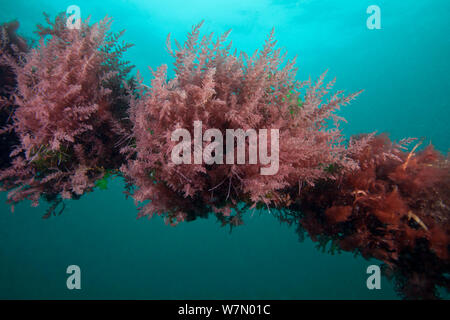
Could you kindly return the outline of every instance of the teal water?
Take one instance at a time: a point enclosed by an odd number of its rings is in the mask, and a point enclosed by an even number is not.
[[[123,196],[123,182],[118,179],[111,182],[107,191],[98,190],[77,201],[68,201],[63,215],[46,220],[41,219],[46,207],[31,208],[28,202],[18,205],[13,215],[5,203],[6,193],[0,194],[0,299],[90,299],[94,298],[115,299],[356,299],[398,299],[393,286],[386,278],[382,278],[382,289],[369,291],[366,286],[366,266],[379,263],[345,253],[334,255],[320,252],[309,239],[299,242],[294,228],[282,225],[270,214],[248,216],[244,225],[229,232],[229,228],[221,228],[214,218],[181,224],[176,227],[166,226],[161,218],[136,220],[137,211],[133,201]],[[3,0],[0,6],[0,22],[18,18],[21,23],[20,33],[31,37],[36,23],[43,23],[42,10],[53,15],[73,4],[79,5],[83,19],[91,15],[94,22],[108,15],[114,18],[113,29],[127,29],[124,39],[135,44],[125,57],[133,62],[142,73],[146,82],[151,81],[147,66],[153,67],[172,62],[164,47],[168,32],[181,41],[193,25],[205,19],[203,32],[221,33],[232,28],[233,47],[251,53],[262,45],[273,26],[279,46],[288,50],[290,57],[298,54],[299,78],[316,77],[328,68],[330,77],[337,77],[337,88],[350,92],[365,89],[355,102],[340,112],[349,121],[344,127],[347,135],[363,132],[389,132],[393,139],[408,137],[424,137],[444,153],[450,147],[448,94],[450,87],[450,2],[446,0],[414,1],[349,0],[251,1],[234,0],[222,1],[199,0],[183,1],[165,0],[93,1],[46,1]],[[68,290],[66,286],[66,267],[73,264],[80,266],[82,290]],[[381,30],[368,30],[366,26],[366,8],[374,3],[381,8]]]

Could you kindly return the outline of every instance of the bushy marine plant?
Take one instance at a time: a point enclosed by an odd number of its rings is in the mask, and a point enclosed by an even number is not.
[[[38,26],[40,39],[38,46],[25,55],[24,63],[12,63],[17,80],[17,87],[14,94],[14,102],[16,108],[12,116],[13,122],[5,130],[13,131],[20,139],[10,155],[12,165],[0,172],[0,179],[2,190],[9,190],[8,201],[13,204],[25,199],[31,200],[33,205],[37,205],[42,195],[47,200],[54,201],[79,197],[93,188],[97,180],[102,179],[107,172],[117,171],[124,159],[118,150],[118,144],[128,133],[129,125],[125,119],[128,106],[128,95],[125,82],[132,67],[127,61],[123,61],[122,55],[131,45],[118,43],[123,31],[116,34],[110,33],[111,19],[107,17],[100,22],[90,25],[89,19],[82,23],[79,30],[66,28],[64,15],[60,14],[53,22],[46,16],[48,27]]]
[[[263,48],[250,57],[243,52],[238,55],[230,52],[231,42],[227,44],[228,32],[212,41],[213,34],[200,37],[201,24],[194,27],[182,46],[175,40],[177,49],[172,50],[169,36],[167,40],[168,50],[175,60],[175,77],[167,80],[167,66],[163,65],[153,72],[151,87],[142,86],[139,98],[131,101],[130,118],[133,124],[132,137],[129,147],[123,149],[131,159],[121,169],[131,185],[136,185],[133,196],[136,201],[142,202],[149,200],[140,210],[140,215],[163,214],[173,223],[203,215],[213,210],[221,216],[230,216],[231,209],[238,210],[238,203],[244,203],[245,207],[283,207],[290,204],[291,198],[287,190],[294,185],[300,190],[304,185],[314,185],[319,179],[336,179],[336,172],[326,168],[338,168],[342,172],[358,168],[358,163],[347,157],[350,151],[339,128],[340,117],[335,113],[341,106],[349,103],[358,93],[346,96],[340,91],[327,96],[334,84],[334,80],[324,85],[325,73],[315,83],[296,81],[295,59],[286,60],[280,49],[275,49],[276,42],[272,31]],[[260,174],[261,164],[187,164],[175,165],[171,160],[171,152],[176,142],[171,141],[171,133],[178,128],[188,129],[192,136],[194,121],[202,121],[204,130],[211,128],[219,129],[225,137],[225,129],[279,129],[280,139],[279,155],[280,165],[277,174],[265,176]],[[249,143],[247,139],[245,149],[249,151]],[[203,141],[204,149],[208,143]]]
[[[399,290],[407,297],[437,297],[436,286],[448,287],[449,243],[450,172],[448,159],[429,146],[423,151],[416,153],[417,145],[409,152],[400,150],[410,139],[394,145],[386,136],[364,135],[351,138],[347,144],[338,126],[341,119],[335,112],[358,94],[346,96],[340,91],[327,97],[335,81],[324,84],[325,73],[315,83],[296,81],[295,59],[286,62],[271,33],[262,50],[249,57],[244,53],[230,53],[231,43],[226,45],[228,33],[212,41],[212,34],[199,39],[201,24],[193,28],[183,46],[175,41],[177,49],[172,51],[168,37],[168,48],[175,61],[175,78],[168,80],[166,65],[156,69],[150,88],[141,83],[136,92],[133,79],[124,84],[131,67],[120,58],[129,45],[118,45],[119,34],[109,34],[110,18],[90,26],[87,20],[79,31],[66,29],[61,14],[52,23],[47,16],[48,27],[39,26],[40,44],[28,54],[23,39],[15,34],[19,23],[4,24],[1,29],[1,67],[8,71],[2,74],[2,103],[12,110],[2,133],[10,133],[19,140],[8,155],[6,169],[0,170],[0,182],[12,204],[28,198],[36,205],[41,197],[54,202],[44,217],[50,216],[63,198],[76,198],[96,187],[105,189],[108,177],[117,172],[120,165],[130,189],[135,185],[136,189],[132,194],[136,201],[149,201],[140,210],[140,216],[165,215],[169,223],[208,215],[212,210],[223,223],[233,226],[242,224],[241,216],[247,209],[278,208],[275,212],[281,221],[298,224],[300,236],[305,229],[322,249],[331,241],[331,251],[342,250],[352,251],[384,261],[388,271],[396,276]],[[279,149],[280,167],[275,176],[260,175],[261,164],[208,164],[175,165],[170,158],[175,142],[171,141],[171,131],[184,127],[192,133],[195,120],[202,121],[205,128],[228,129],[279,129],[282,142]],[[130,142],[118,153],[119,146],[126,141]],[[130,103],[130,119],[125,118]]]
[[[294,222],[299,225],[299,234],[305,229],[314,241],[330,240],[342,250],[357,252],[367,259],[375,258],[386,263],[385,271],[395,277],[397,290],[406,298],[422,298],[432,299],[438,297],[437,286],[449,288],[449,281],[446,276],[450,271],[450,168],[448,156],[443,156],[430,145],[421,151],[417,151],[421,142],[415,144],[410,151],[404,149],[410,140],[405,140],[398,144],[392,143],[386,135],[378,135],[373,138],[362,148],[353,153],[351,157],[360,164],[360,168],[345,174],[335,181],[328,180],[319,182],[315,187],[307,187],[290,208],[290,213],[280,217],[283,221]],[[353,139],[367,139],[363,135]]]

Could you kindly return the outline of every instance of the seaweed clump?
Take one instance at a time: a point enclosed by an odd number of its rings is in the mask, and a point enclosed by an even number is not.
[[[313,240],[318,241],[324,236],[337,243],[342,250],[356,252],[366,258],[375,258],[384,262],[386,274],[395,275],[397,289],[406,298],[423,298],[430,299],[439,297],[437,287],[450,288],[449,280],[446,276],[450,271],[449,255],[450,251],[450,169],[448,158],[439,153],[430,145],[420,152],[415,152],[420,142],[409,152],[401,149],[407,141],[397,144],[392,143],[386,135],[379,135],[370,140],[369,144],[351,155],[360,164],[360,169],[342,176],[334,181],[323,181],[314,187],[305,189],[291,208],[293,212],[288,221],[298,223],[301,229],[307,231]],[[360,136],[355,139],[366,139],[368,136]]]
[[[19,141],[10,153],[10,165],[0,171],[0,183],[3,190],[9,190],[8,200],[12,205],[28,198],[36,207],[41,197],[50,202],[58,203],[63,199],[75,199],[94,188],[97,180],[102,179],[107,172],[117,171],[124,159],[117,149],[117,144],[128,134],[129,124],[124,116],[128,107],[128,93],[126,81],[132,86],[132,81],[127,76],[132,67],[128,62],[122,60],[122,55],[132,45],[119,43],[119,39],[123,32],[116,34],[110,33],[111,19],[107,18],[90,26],[89,19],[81,24],[81,28],[72,30],[65,27],[65,17],[63,13],[52,21],[46,16],[48,27],[39,26],[40,44],[24,55],[23,60],[17,62],[9,59],[9,67],[13,70],[16,81],[16,87],[12,96],[15,107],[11,115],[12,122],[5,128],[16,135]]]
[[[129,155],[129,161],[121,169],[130,184],[136,186],[132,195],[137,202],[149,201],[140,208],[140,216],[164,215],[170,223],[207,216],[209,212],[214,212],[223,223],[240,224],[239,216],[249,208],[284,208],[291,200],[288,190],[290,186],[312,185],[320,179],[335,179],[335,172],[323,169],[335,165],[343,172],[357,168],[357,163],[348,156],[350,151],[343,143],[344,139],[338,126],[341,119],[334,112],[354,99],[358,93],[346,95],[341,91],[330,93],[335,80],[325,83],[325,73],[314,83],[296,81],[295,59],[287,61],[280,49],[275,49],[276,43],[272,30],[262,49],[250,57],[244,53],[231,52],[231,43],[227,42],[228,32],[213,41],[212,34],[200,37],[201,23],[193,28],[183,46],[176,41],[176,49],[172,50],[169,36],[167,43],[169,52],[175,60],[175,77],[167,80],[167,66],[163,65],[153,72],[151,88],[141,85],[140,98],[131,101],[130,118],[133,124],[132,139],[123,152]],[[276,175],[261,175],[261,168],[266,167],[262,162],[237,164],[222,161],[174,164],[170,156],[175,144],[170,134],[181,127],[195,136],[195,121],[200,121],[205,129],[215,128],[224,137],[227,130],[262,130],[279,129],[280,148],[271,146],[274,152],[278,152],[280,161]],[[251,140],[245,138],[245,150],[250,150]],[[193,139],[188,145],[196,152]],[[204,150],[208,146],[208,142],[202,140]],[[226,154],[223,145],[219,153]],[[231,216],[233,210],[237,215]]]
[[[384,261],[386,274],[394,275],[398,290],[407,298],[438,298],[438,287],[449,288],[450,168],[448,159],[430,145],[420,152],[418,143],[408,152],[409,139],[394,143],[385,135],[368,134],[354,137],[346,143],[339,126],[342,119],[336,113],[340,107],[351,102],[358,94],[331,93],[335,80],[325,83],[325,72],[316,82],[296,80],[295,60],[286,61],[271,33],[262,49],[250,57],[243,53],[231,53],[231,43],[227,43],[228,32],[212,42],[212,34],[199,39],[201,24],[194,27],[183,45],[175,41],[177,49],[173,51],[168,37],[168,49],[175,61],[175,78],[167,79],[167,65],[154,70],[150,88],[127,76],[132,67],[121,56],[131,45],[117,43],[123,32],[113,35],[110,31],[111,20],[107,18],[92,25],[86,20],[78,31],[66,29],[64,14],[52,21],[47,17],[48,27],[38,26],[39,46],[30,50],[23,39],[15,34],[19,23],[13,22],[0,26],[0,67],[1,75],[0,108],[2,161],[0,165],[0,188],[8,191],[8,201],[13,205],[27,198],[36,206],[42,198],[52,204],[43,218],[60,213],[65,208],[62,199],[77,199],[94,188],[106,189],[108,176],[123,173],[127,183],[127,192],[138,202],[148,202],[139,209],[139,216],[163,215],[171,225],[208,216],[213,212],[222,224],[232,227],[243,225],[243,215],[250,210],[270,211],[284,222],[297,224],[300,238],[307,232],[321,250],[333,253],[343,250]],[[175,145],[170,133],[182,127],[195,137],[195,121],[200,121],[206,129],[217,129],[223,137],[226,129],[243,130],[279,129],[281,144],[270,150],[279,154],[279,167],[275,175],[261,175],[262,163],[213,163],[176,164],[171,161],[171,153]],[[245,150],[250,150],[250,139],[244,139]],[[210,145],[211,141],[202,141],[204,149]],[[188,146],[196,152],[192,141]]]

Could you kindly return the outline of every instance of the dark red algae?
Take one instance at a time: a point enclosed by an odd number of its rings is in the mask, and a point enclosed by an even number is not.
[[[357,252],[366,258],[375,258],[384,262],[386,274],[395,275],[397,289],[406,298],[416,299],[421,298],[430,299],[438,297],[437,286],[449,289],[450,217],[450,167],[448,159],[429,145],[422,151],[415,153],[415,148],[409,152],[396,148],[386,135],[378,135],[362,151],[352,156],[360,163],[360,169],[345,175],[335,181],[322,181],[315,186],[303,191],[292,208],[295,213],[289,220],[299,223],[300,231],[306,230],[313,240],[332,240],[341,250]]]

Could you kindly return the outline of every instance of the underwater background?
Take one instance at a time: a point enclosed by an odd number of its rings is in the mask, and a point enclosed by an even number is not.
[[[18,205],[13,214],[5,203],[7,193],[0,193],[0,298],[5,299],[399,299],[391,282],[383,276],[381,290],[368,290],[366,269],[369,265],[382,263],[345,252],[333,255],[319,250],[308,238],[300,242],[294,228],[280,222],[269,213],[247,216],[244,224],[230,232],[212,217],[170,227],[160,217],[136,219],[137,210],[132,199],[126,199],[123,193],[123,182],[118,178],[108,183],[108,190],[97,190],[75,201],[67,201],[63,215],[42,220],[47,204],[32,209],[28,201]],[[107,15],[114,18],[113,30],[127,29],[123,39],[136,45],[125,54],[143,75],[145,84],[151,80],[148,68],[168,63],[170,77],[172,60],[166,50],[165,43],[168,32],[182,43],[193,25],[205,19],[202,33],[220,34],[231,28],[233,48],[250,53],[260,48],[273,26],[278,46],[286,49],[289,57],[298,56],[298,79],[316,78],[328,68],[330,77],[337,77],[336,88],[352,92],[364,89],[363,94],[339,113],[349,121],[343,126],[346,135],[368,132],[388,132],[393,140],[409,137],[424,138],[446,154],[450,145],[448,124],[450,119],[448,94],[450,87],[450,2],[446,0],[413,1],[350,0],[250,1],[199,1],[150,0],[116,1],[45,1],[1,0],[0,23],[18,19],[21,25],[18,33],[32,38],[36,23],[43,23],[43,11],[53,16],[73,5],[80,6],[83,21],[89,14],[95,22]],[[73,264],[80,266],[82,290],[68,290],[66,286],[66,267]],[[366,7],[375,4],[381,8],[381,30],[368,30]]]

